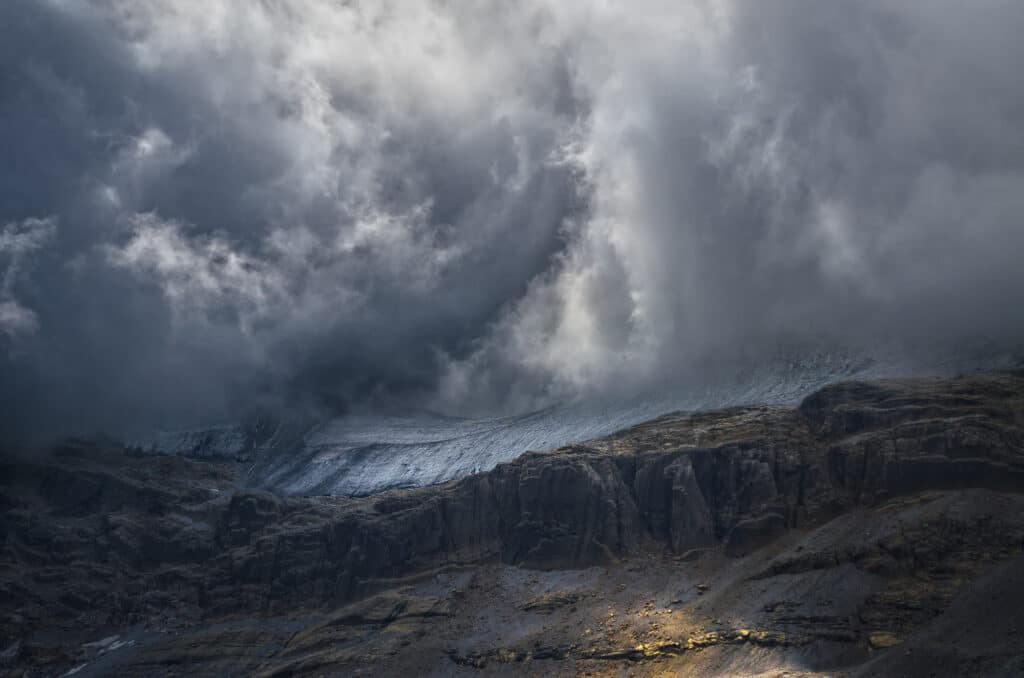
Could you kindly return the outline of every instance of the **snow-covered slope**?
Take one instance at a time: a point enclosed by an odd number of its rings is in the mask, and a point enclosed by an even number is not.
[[[135,445],[151,453],[230,458],[247,463],[247,483],[289,494],[328,494],[361,495],[386,489],[438,483],[493,468],[496,464],[513,459],[528,450],[542,450],[599,437],[669,412],[708,409],[734,405],[795,403],[819,387],[842,379],[929,374],[951,374],[975,367],[1003,367],[1006,359],[933,360],[916,368],[895,360],[869,360],[820,355],[810,360],[775,363],[709,388],[678,389],[640,399],[576,402],[518,416],[483,419],[460,419],[420,413],[403,417],[355,415],[311,423],[258,421],[199,430],[157,433],[150,439]]]

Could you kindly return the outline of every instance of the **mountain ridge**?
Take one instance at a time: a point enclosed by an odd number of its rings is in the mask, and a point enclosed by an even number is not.
[[[4,637],[15,667],[82,667],[80,674],[175,675],[185,663],[193,675],[219,675],[229,670],[276,675],[359,672],[530,673],[661,671],[730,676],[797,666],[813,675],[856,671],[888,648],[911,646],[978,580],[1020,559],[1024,536],[1024,376],[988,373],[959,378],[848,382],[821,389],[796,407],[758,406],[662,417],[591,442],[522,456],[489,471],[436,486],[383,492],[366,497],[286,497],[243,487],[236,465],[172,457],[141,457],[85,444],[5,462],[1,491],[4,545],[0,585]],[[98,654],[91,642],[116,635],[133,646]],[[956,661],[994,666],[967,646]],[[1004,646],[999,656],[1019,668],[1022,657]],[[56,644],[46,629],[77,628]],[[214,652],[228,641],[238,651]],[[621,620],[609,625],[605,607]]]

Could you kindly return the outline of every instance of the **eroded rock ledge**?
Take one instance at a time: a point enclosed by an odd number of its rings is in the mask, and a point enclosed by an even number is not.
[[[548,452],[528,453],[489,472],[439,486],[385,493],[360,499],[321,497],[283,499],[268,493],[239,490],[235,466],[170,458],[141,458],[87,444],[67,444],[49,453],[9,454],[0,469],[0,540],[0,620],[8,667],[75,661],[70,651],[32,641],[44,629],[104,629],[156,624],[193,625],[211,620],[333,609],[438,571],[491,563],[538,569],[578,568],[655,554],[685,563],[713,550],[735,559],[765,548],[784,535],[812,529],[859,508],[881,506],[925,492],[977,488],[1012,494],[1024,492],[1024,377],[1002,374],[959,378],[839,384],[816,392],[797,408],[757,407],[663,417],[603,439]],[[979,532],[974,525],[958,536],[934,526],[917,537],[793,553],[751,573],[750,581],[852,565],[875,576],[910,579],[929,564],[928,540],[959,539],[956,552],[997,560],[1019,551],[1024,535],[1018,524],[995,517]],[[838,635],[885,644],[886,634],[902,636],[930,614],[904,614],[901,604],[917,594],[917,606],[943,608],[958,590],[916,592],[911,582],[879,591],[864,621],[838,624]],[[659,644],[613,649],[628,659],[682,652],[699,642],[692,637],[660,639]],[[774,644],[772,628],[716,630],[716,642],[742,646]],[[518,656],[526,650],[500,646],[477,653],[448,652],[461,667]],[[565,650],[564,655],[587,659],[585,651]],[[896,615],[898,624],[882,624],[886,615]]]

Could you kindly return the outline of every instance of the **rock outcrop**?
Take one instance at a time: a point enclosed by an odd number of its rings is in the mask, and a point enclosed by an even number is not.
[[[746,615],[761,626],[728,627],[642,643],[644,648],[608,646],[604,661],[678,657],[704,647],[800,647],[816,643],[853,643],[867,652],[894,645],[949,606],[964,583],[1018,552],[1024,542],[1023,521],[966,505],[957,509],[970,519],[927,514],[913,502],[939,506],[927,493],[981,492],[977,498],[1024,494],[1024,377],[1004,373],[947,380],[917,380],[838,384],[809,396],[798,408],[752,407],[663,417],[602,439],[547,452],[532,452],[491,471],[440,486],[388,492],[363,498],[323,497],[287,498],[241,488],[236,467],[228,463],[139,456],[86,443],[69,443],[49,452],[10,453],[0,467],[0,645],[0,672],[47,666],[73,668],[82,653],[52,639],[61,628],[69,635],[135,627],[207,628],[213,619],[272,619],[282,615],[324,615],[440,572],[490,567],[553,571],[599,566],[615,568],[639,558],[656,557],[684,569],[720,557],[746,563],[805,534],[830,535],[831,544],[784,552],[744,577],[747,582],[814,576],[848,567],[872,579],[851,619],[799,611],[785,602]],[[447,661],[467,670],[525,660],[598,661],[579,647],[540,652],[503,643],[478,652],[452,650]],[[405,601],[386,623],[359,616],[358,626],[389,626],[401,619],[418,634],[433,617],[450,617],[457,606],[448,591],[431,603]],[[881,508],[914,518],[912,527],[854,539],[843,521]],[[281,632],[245,627],[244,633],[259,634],[270,655],[244,659],[254,667],[285,650]],[[310,643],[322,643],[342,622],[317,620],[307,629]],[[582,606],[589,598],[554,592],[566,609]],[[336,662],[363,663],[357,653]]]

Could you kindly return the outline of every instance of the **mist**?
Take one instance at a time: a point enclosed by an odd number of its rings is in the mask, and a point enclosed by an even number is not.
[[[881,344],[1018,347],[1024,331],[1024,82],[1023,5],[1016,2],[714,2],[395,2],[175,0],[6,0],[0,12],[0,436],[11,439],[78,431],[115,431],[215,421],[266,408],[306,408],[330,412],[412,405],[458,414],[519,411],[566,399],[667,387],[802,347],[834,347],[869,354]]]

